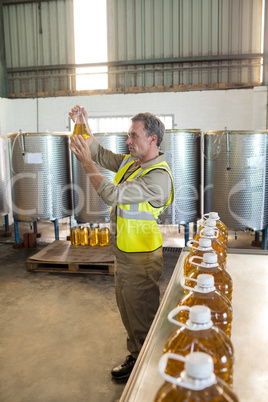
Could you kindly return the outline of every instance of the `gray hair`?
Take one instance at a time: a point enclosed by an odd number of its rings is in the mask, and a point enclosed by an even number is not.
[[[162,142],[165,131],[165,126],[161,120],[155,115],[151,113],[147,112],[142,112],[144,113],[139,113],[132,116],[131,120],[132,122],[139,121],[144,121],[145,125],[145,129],[147,136],[157,135],[157,146],[160,146],[161,142]]]

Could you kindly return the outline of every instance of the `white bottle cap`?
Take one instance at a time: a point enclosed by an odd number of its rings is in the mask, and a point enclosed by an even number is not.
[[[185,363],[185,369],[187,376],[197,379],[202,380],[209,378],[212,376],[214,370],[214,366],[212,357],[209,355],[205,353],[201,352],[192,352],[186,356]]]
[[[199,240],[199,245],[200,247],[204,247],[206,248],[211,247],[211,239],[206,238],[202,238],[202,236]]]
[[[216,221],[217,220],[213,219],[210,218],[206,220],[205,225],[209,227],[215,228],[216,226]]]
[[[192,306],[190,311],[189,314],[189,318],[192,323],[197,324],[205,324],[210,323],[211,319],[211,311],[209,307],[202,305],[194,305],[196,306]],[[210,276],[212,275],[207,275]]]
[[[221,219],[220,218],[218,214],[218,212],[210,212],[209,214],[209,218],[217,220]]]
[[[213,253],[204,253],[203,258],[203,262],[210,264],[217,264],[217,254]]]
[[[215,234],[215,229],[211,227],[205,226],[202,233],[203,236],[211,236],[216,237]]]
[[[209,274],[199,274],[197,277],[197,286],[201,288],[213,288],[214,286],[214,276]]]

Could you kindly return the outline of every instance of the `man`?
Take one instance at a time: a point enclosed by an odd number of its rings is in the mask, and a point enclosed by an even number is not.
[[[115,256],[115,286],[117,303],[123,323],[127,331],[127,347],[130,353],[122,364],[114,368],[111,373],[114,378],[127,378],[132,370],[155,315],[159,305],[159,279],[162,273],[163,266],[162,247],[162,236],[156,222],[159,215],[173,200],[174,189],[172,175],[163,155],[158,148],[162,141],[165,130],[164,124],[154,115],[146,112],[137,114],[131,118],[132,124],[128,132],[127,144],[129,148],[129,155],[115,154],[109,150],[103,148],[92,135],[87,141],[80,136],[74,136],[71,140],[70,148],[81,164],[91,183],[99,195],[111,208],[110,230],[111,234],[111,251]],[[117,172],[114,179],[114,183],[110,183],[98,170],[94,161],[105,168]],[[74,121],[78,106],[72,109],[70,116]],[[87,122],[88,118],[84,108],[82,109]]]

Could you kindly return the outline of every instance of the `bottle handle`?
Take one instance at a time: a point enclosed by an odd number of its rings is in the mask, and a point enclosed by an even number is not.
[[[190,311],[190,307],[186,306],[179,306],[170,311],[170,313],[168,315],[168,320],[172,323],[178,326],[180,326],[185,328],[188,327],[184,324],[175,319],[174,317],[177,316],[178,313],[183,310],[187,310]]]
[[[191,263],[191,264],[196,266],[200,266],[202,265],[195,262],[193,262],[194,259],[197,260],[203,261],[203,257],[199,256],[191,256],[189,259],[189,263]]]
[[[188,245],[186,246],[193,249],[197,249],[198,248],[193,246],[194,243],[198,243],[199,245],[199,242],[193,239],[194,240],[189,240],[186,245]]]
[[[186,286],[185,283],[186,280],[194,282],[197,284],[197,280],[193,278],[187,277],[183,277],[181,280],[181,286],[185,289],[192,291],[193,291],[194,288],[192,287]]]
[[[174,359],[172,360],[180,361],[185,363],[186,360],[185,357],[179,355],[174,353],[170,353],[168,352],[164,354],[163,354],[160,359],[159,361],[158,368],[160,374],[163,378],[164,380],[168,381],[168,382],[176,385],[179,383],[179,379],[170,375],[166,374],[166,372],[165,372],[169,359]]]

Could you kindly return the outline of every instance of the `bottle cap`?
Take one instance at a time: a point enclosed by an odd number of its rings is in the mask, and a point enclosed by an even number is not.
[[[203,236],[207,236],[216,237],[215,235],[215,231],[214,228],[207,226],[205,226],[202,233]]]
[[[192,323],[197,324],[205,324],[210,322],[211,320],[211,311],[209,307],[202,305],[194,305],[196,306],[192,306],[189,313],[189,318]],[[212,275],[207,275],[210,276]]]
[[[209,218],[217,220],[221,219],[220,218],[218,214],[218,212],[210,212],[209,214]]]
[[[213,360],[211,356],[205,353],[201,352],[192,352],[185,357],[177,354],[168,352],[163,354],[160,359],[159,364],[159,371],[162,377],[167,381],[173,384],[178,385],[184,388],[196,391],[202,390],[213,385],[215,383],[216,377],[214,373],[214,367]],[[166,369],[169,359],[184,362],[184,369],[179,377],[174,377],[166,373]]]
[[[205,225],[209,227],[215,228],[216,226],[216,221],[217,220],[213,219],[210,218],[206,220]]]
[[[185,369],[187,376],[197,379],[202,380],[209,378],[210,378],[213,373],[214,369],[214,367],[213,360],[211,356],[205,353],[201,352],[192,352],[186,356],[185,363]]]
[[[199,274],[197,277],[197,286],[201,288],[214,288],[214,276],[209,274]]]
[[[203,262],[210,264],[217,264],[217,254],[213,253],[205,253],[203,256]]]
[[[211,247],[211,239],[206,238],[202,238],[202,236],[199,240],[199,246],[202,247],[207,247],[205,248]]]

